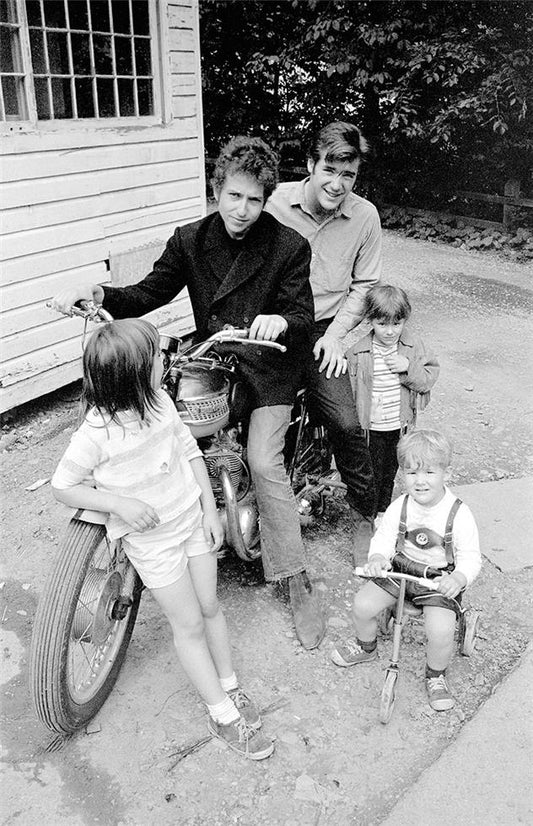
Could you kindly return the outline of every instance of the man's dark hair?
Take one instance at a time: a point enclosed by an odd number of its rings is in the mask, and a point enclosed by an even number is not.
[[[228,175],[245,174],[256,180],[264,189],[264,196],[265,202],[275,189],[278,183],[278,159],[274,152],[262,139],[244,136],[236,136],[223,146],[217,159],[211,183],[215,192],[220,192]]]
[[[350,162],[357,160],[362,160],[369,150],[367,141],[356,126],[345,122],[335,121],[322,128],[315,136],[309,148],[308,155],[315,163],[319,161],[321,154],[325,149],[325,160],[329,162],[339,161]]]

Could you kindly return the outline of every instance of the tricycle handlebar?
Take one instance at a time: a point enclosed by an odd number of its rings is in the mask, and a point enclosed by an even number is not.
[[[379,578],[384,578],[394,580],[401,580],[401,579],[415,582],[431,590],[438,590],[438,585],[435,580],[424,577],[419,577],[409,574],[402,573],[389,570],[382,570],[379,574]],[[364,578],[375,578],[366,573],[364,567],[356,567],[354,571],[355,575]]]

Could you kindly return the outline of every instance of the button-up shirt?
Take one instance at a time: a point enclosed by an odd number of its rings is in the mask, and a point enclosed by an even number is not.
[[[382,241],[380,219],[375,206],[365,199],[353,193],[349,193],[340,206],[332,215],[321,222],[314,217],[306,204],[305,189],[308,180],[280,184],[268,201],[265,208],[282,223],[296,230],[308,240],[312,251],[310,277],[315,309],[315,321],[332,318],[326,332],[341,339],[363,320],[363,300],[365,292],[379,281],[381,269],[381,245]]]

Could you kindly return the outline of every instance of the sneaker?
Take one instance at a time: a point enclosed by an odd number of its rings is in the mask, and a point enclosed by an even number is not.
[[[362,663],[369,662],[377,659],[377,646],[373,651],[369,652],[365,651],[361,646],[352,640],[347,640],[344,644],[334,649],[330,654],[332,662],[338,666],[347,667]]]
[[[246,721],[249,726],[255,730],[259,729],[262,724],[260,714],[256,706],[246,693],[239,687],[226,692],[235,705],[240,714]]]
[[[449,690],[444,674],[438,676],[426,678],[426,685],[430,706],[437,711],[443,711],[450,710],[455,704],[455,700]]]
[[[208,730],[211,735],[223,741],[228,747],[247,758],[254,760],[261,760],[269,757],[274,752],[274,743],[260,731],[252,728],[241,715],[238,719],[226,725],[217,722],[210,717],[208,721]]]

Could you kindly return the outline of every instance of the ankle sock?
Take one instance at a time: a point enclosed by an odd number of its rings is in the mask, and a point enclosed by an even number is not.
[[[238,688],[239,684],[235,673],[234,671],[229,677],[223,678],[219,678],[222,689],[227,693],[229,691]]]
[[[367,653],[372,653],[376,649],[377,645],[377,638],[370,642],[359,640],[361,639],[357,638],[357,644]]]
[[[441,676],[445,676],[446,670],[446,669],[437,670],[433,669],[426,665],[426,669],[425,673],[426,679],[435,678]]]
[[[217,704],[213,705],[206,704],[210,716],[217,722],[223,725],[227,725],[238,719],[240,715],[232,700],[227,695],[224,700]]]

